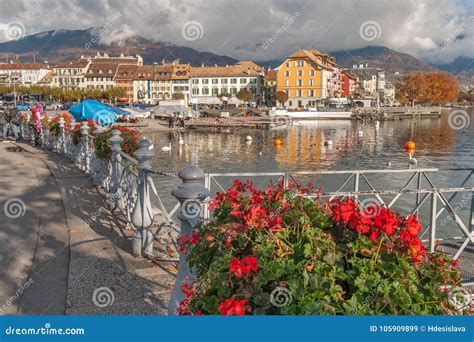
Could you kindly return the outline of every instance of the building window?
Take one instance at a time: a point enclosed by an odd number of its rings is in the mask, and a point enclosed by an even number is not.
[[[296,92],[296,96],[299,97],[303,96],[302,95],[302,91],[301,90],[297,90]]]
[[[314,90],[309,90],[309,95],[310,97],[314,97]]]
[[[315,74],[315,70],[313,69],[314,70],[310,70],[310,76],[314,76]]]
[[[208,84],[209,82],[209,80],[207,79],[203,79],[202,82],[202,84]]]
[[[227,84],[227,79],[221,79],[221,84]]]
[[[297,86],[302,86],[303,85],[303,81],[300,79],[298,79],[297,82]]]
[[[286,63],[286,67],[290,67],[290,63]]]
[[[298,70],[297,72],[297,76],[303,76],[303,71],[302,70]]]
[[[309,81],[309,85],[312,86],[314,86],[314,79],[310,79]]]
[[[202,91],[202,95],[209,95],[209,89],[207,88],[203,88]]]
[[[219,93],[219,89],[217,88],[213,88],[212,90],[212,94],[213,96],[217,96]]]
[[[288,88],[289,84],[289,80],[285,80],[285,86],[287,86]]]
[[[257,80],[255,78],[251,78],[253,79],[250,79],[250,83],[252,84],[256,84]]]
[[[290,75],[290,71],[285,71],[284,75],[285,77],[289,77]]]
[[[236,84],[237,83],[237,79],[236,78],[232,78],[231,80],[231,84]]]
[[[237,94],[237,88],[231,88],[231,94],[233,95]]]
[[[240,80],[240,84],[246,84],[247,83],[247,79],[245,78],[241,78]]]
[[[218,84],[219,83],[219,79],[212,79],[212,84]]]

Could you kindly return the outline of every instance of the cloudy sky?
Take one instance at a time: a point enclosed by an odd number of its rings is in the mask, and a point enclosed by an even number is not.
[[[104,42],[119,41],[134,35],[170,42],[241,59],[247,58],[259,61],[278,59],[299,48],[316,48],[323,51],[331,51],[356,48],[371,45],[382,45],[436,62],[449,62],[459,56],[474,57],[474,1],[470,0],[133,0],[0,0],[0,40],[4,41],[20,32],[26,35],[52,29],[82,29],[92,27],[105,27],[101,38]]]

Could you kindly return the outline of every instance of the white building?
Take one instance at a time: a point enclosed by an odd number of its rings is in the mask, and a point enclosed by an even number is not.
[[[90,58],[89,60],[81,59],[82,60],[66,63],[61,63],[53,67],[53,87],[60,87],[66,90],[82,90],[86,88],[85,76],[87,72],[88,68],[91,63]]]
[[[10,83],[15,82],[15,84],[28,87],[28,86],[35,85],[40,81],[47,75],[50,70],[48,65],[41,64],[25,63],[0,63],[0,84],[7,85],[12,84]]]
[[[220,104],[219,94],[229,94],[230,98],[228,103],[235,104],[242,103],[236,97],[237,93],[242,89],[248,89],[254,96],[253,102],[261,103],[262,99],[263,85],[263,74],[260,67],[256,66],[254,63],[250,64],[247,62],[241,62],[241,64],[223,67],[191,67],[190,90],[191,98],[194,103],[215,104]]]

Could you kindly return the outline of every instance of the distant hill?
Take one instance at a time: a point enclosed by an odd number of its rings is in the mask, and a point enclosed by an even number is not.
[[[427,71],[436,70],[435,67],[418,59],[411,55],[404,53],[398,52],[389,48],[381,46],[368,46],[363,48],[331,52],[331,54],[335,57],[338,64],[344,67],[349,68],[356,64],[360,64],[364,62],[369,62],[369,66],[376,67],[384,69],[388,73],[400,72],[401,73],[416,71]]]
[[[194,49],[163,42],[159,42],[139,37],[131,38],[121,45],[115,44],[107,45],[91,43],[99,28],[91,28],[84,30],[59,30],[49,31],[27,36],[19,40],[0,43],[0,61],[5,61],[7,53],[10,59],[18,57],[23,62],[32,62],[35,55],[37,63],[46,60],[50,63],[61,62],[77,59],[82,55],[88,56],[95,55],[97,51],[104,52],[116,56],[122,53],[129,55],[141,54],[146,64],[159,63],[163,60],[174,60],[179,58],[182,63],[189,63],[194,66],[206,65],[211,66],[216,64],[222,66],[228,64],[234,64],[237,60],[227,56],[222,56],[207,52],[200,52]]]
[[[435,66],[439,69],[450,73],[456,76],[462,83],[467,84],[474,84],[474,59],[466,57],[459,57],[452,62],[453,63],[439,65]]]

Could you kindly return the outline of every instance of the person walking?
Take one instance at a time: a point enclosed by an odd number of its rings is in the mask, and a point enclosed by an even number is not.
[[[3,126],[3,139],[7,141],[8,137],[9,130],[11,130],[14,136],[16,142],[20,139],[20,127],[22,119],[22,116],[20,112],[17,108],[9,108],[11,109],[6,109],[3,116],[5,122]]]

